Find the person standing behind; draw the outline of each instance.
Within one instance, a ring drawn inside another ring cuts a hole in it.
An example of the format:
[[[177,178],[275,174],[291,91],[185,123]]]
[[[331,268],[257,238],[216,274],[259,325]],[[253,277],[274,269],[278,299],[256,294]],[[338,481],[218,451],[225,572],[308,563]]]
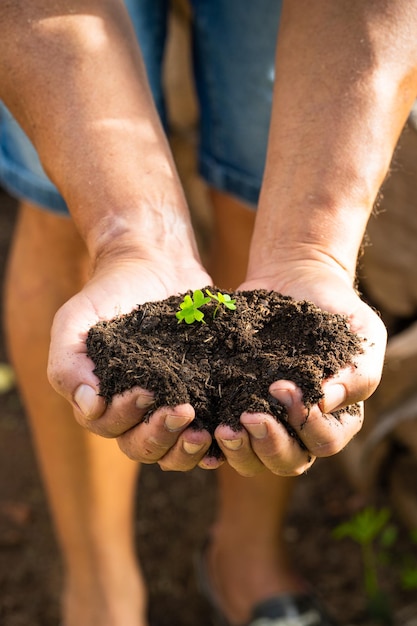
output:
[[[205,453],[211,443],[208,433],[189,430],[194,413],[190,405],[156,410],[148,424],[140,421],[153,400],[150,391],[135,389],[106,406],[97,394],[97,383],[85,351],[86,332],[95,322],[132,309],[137,303],[159,299],[213,282],[228,288],[275,290],[349,316],[352,329],[368,339],[357,366],[324,383],[324,399],[307,414],[298,390],[290,381],[276,381],[269,391],[288,408],[289,420],[308,450],[303,451],[269,415],[242,414],[239,433],[219,425],[215,435],[226,459],[219,469],[220,507],[206,555],[207,572],[218,608],[229,624],[253,623],[254,608],[274,607],[275,620],[288,604],[301,623],[315,602],[285,557],[281,531],[294,476],[303,472],[319,457],[338,453],[358,430],[363,420],[344,414],[338,422],[330,412],[370,396],[381,376],[386,333],[378,316],[360,300],[354,288],[356,260],[363,233],[398,137],[416,94],[416,2],[311,1],[283,2],[275,68],[273,62],[280,3],[193,2],[198,86],[201,110],[201,170],[212,190],[215,250],[223,249],[223,256],[215,255],[209,271],[201,265],[183,192],[157,109],[166,2],[127,3],[132,21],[118,0],[74,0],[58,5],[47,0],[1,5],[0,96],[35,146],[44,170],[61,194],[45,178],[36,157],[6,112],[2,114],[2,182],[22,200],[8,272],[7,327],[10,349],[27,409],[66,569],[63,610],[65,625],[146,626],[146,589],[134,551],[132,525],[133,492],[139,466],[118,452],[112,437],[129,458],[175,470],[218,467]],[[330,623],[324,613],[315,613],[315,625]],[[227,238],[231,223],[238,234],[233,243]],[[139,28],[139,49],[131,23]]]

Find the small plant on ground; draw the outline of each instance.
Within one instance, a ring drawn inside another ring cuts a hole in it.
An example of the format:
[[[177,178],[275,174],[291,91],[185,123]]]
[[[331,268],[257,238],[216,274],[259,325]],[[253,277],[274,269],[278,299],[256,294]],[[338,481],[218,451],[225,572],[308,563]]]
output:
[[[383,623],[387,624],[391,623],[390,613],[386,596],[380,587],[378,576],[378,565],[394,565],[398,573],[400,587],[405,591],[417,591],[417,562],[414,549],[405,554],[393,549],[399,537],[397,529],[393,524],[389,523],[390,511],[385,508],[378,511],[371,507],[367,507],[339,526],[334,531],[334,537],[339,538],[348,537],[354,540],[361,548],[364,573],[364,585],[368,600],[369,612],[372,616],[377,618]],[[417,529],[410,532],[409,537],[412,544],[417,545]]]
[[[215,317],[221,305],[230,310],[236,310],[235,300],[231,299],[230,295],[217,292],[217,295],[213,294],[206,288],[206,297],[201,290],[195,290],[192,295],[186,294],[180,304],[180,310],[175,313],[179,324],[184,320],[187,324],[191,324],[197,321],[205,324],[204,313],[199,309],[213,300],[217,303],[213,313],[213,318]]]
[[[390,511],[385,508],[378,510],[372,507],[367,507],[355,515],[349,520],[339,525],[334,531],[334,536],[339,539],[348,537],[355,541],[360,547],[361,551],[364,575],[364,586],[367,598],[370,615],[381,623],[392,624],[392,618],[386,595],[381,588],[379,583],[378,566],[384,559],[384,551],[393,545],[397,538],[397,532],[395,527],[389,523]]]
[[[417,590],[417,563],[415,557],[415,552],[411,555],[407,555],[401,571],[401,585],[404,590]],[[417,530],[415,530],[410,533],[410,538],[413,544],[417,545]]]

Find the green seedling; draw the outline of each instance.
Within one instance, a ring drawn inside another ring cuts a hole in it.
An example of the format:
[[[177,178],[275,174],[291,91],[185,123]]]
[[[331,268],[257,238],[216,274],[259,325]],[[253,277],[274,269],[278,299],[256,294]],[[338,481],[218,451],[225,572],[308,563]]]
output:
[[[415,560],[415,551],[412,551],[412,555],[408,554],[406,558],[403,566],[401,572],[401,585],[404,590],[417,590],[417,564]],[[410,538],[412,543],[417,545],[417,530],[413,530],[410,534]]]
[[[409,551],[405,554],[398,554],[398,549],[393,551],[399,538],[398,530],[395,525],[389,522],[391,512],[386,508],[378,510],[371,507],[367,507],[339,526],[333,532],[334,537],[339,539],[347,537],[355,541],[361,548],[364,576],[364,585],[368,603],[368,613],[379,623],[391,625],[393,621],[392,616],[386,592],[379,586],[379,566],[385,566],[395,563],[399,576],[399,582],[403,590],[414,592],[417,588],[417,565],[414,551]],[[417,529],[410,532],[410,540],[412,544],[417,544]]]
[[[205,296],[201,290],[195,290],[192,297],[187,294],[184,297],[183,301],[180,305],[180,310],[175,314],[180,324],[184,319],[187,324],[191,324],[195,321],[204,323],[204,313],[199,309],[210,301],[210,297]]]
[[[390,548],[397,538],[396,528],[389,524],[390,512],[387,508],[377,510],[372,507],[367,507],[358,513],[351,519],[339,525],[334,531],[334,536],[339,539],[348,537],[355,541],[361,548],[364,576],[364,586],[368,601],[369,613],[381,623],[391,624],[391,615],[385,595],[379,584],[378,573],[378,565],[381,559],[382,549]]]
[[[205,296],[201,290],[194,291],[192,297],[188,294],[185,295],[183,301],[180,305],[180,310],[175,314],[180,324],[184,319],[187,324],[192,324],[195,320],[204,323],[204,313],[199,309],[203,306],[213,300],[217,302],[217,305],[213,313],[213,318],[215,317],[220,306],[224,305],[228,310],[236,310],[235,300],[231,299],[230,295],[217,292],[217,295],[213,294],[207,289],[206,290],[207,296]]]
[[[417,566],[411,564],[407,564],[403,569],[401,573],[401,583],[404,590],[417,590]]]
[[[221,292],[217,292],[217,295],[213,294],[206,288],[206,292],[211,299],[217,301],[217,305],[213,313],[213,318],[215,317],[220,306],[220,305],[224,305],[227,309],[231,310],[235,310],[236,306],[235,304],[236,300],[234,299],[232,300],[229,294],[222,294]]]

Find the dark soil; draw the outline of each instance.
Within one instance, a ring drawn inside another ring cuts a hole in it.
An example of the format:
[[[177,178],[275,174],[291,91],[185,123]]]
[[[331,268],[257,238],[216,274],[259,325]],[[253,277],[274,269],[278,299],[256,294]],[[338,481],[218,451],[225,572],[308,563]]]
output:
[[[212,435],[220,422],[239,430],[239,417],[244,411],[269,413],[283,423],[293,437],[298,437],[288,424],[286,408],[269,394],[269,387],[274,381],[282,379],[291,380],[300,387],[307,408],[316,403],[322,398],[321,382],[339,371],[342,366],[353,365],[354,356],[362,351],[360,338],[350,331],[345,317],[323,311],[310,302],[300,302],[274,292],[257,291],[229,293],[236,304],[236,311],[216,306],[215,301],[205,304],[204,322],[178,323],[176,315],[184,296],[174,296],[163,301],[143,304],[129,314],[98,324],[90,330],[87,340],[88,354],[95,364],[95,372],[100,381],[100,393],[109,403],[114,395],[138,386],[153,392],[156,399],[152,411],[159,407],[189,403],[196,409],[195,429],[206,428]],[[218,457],[220,451],[215,442],[210,452]]]

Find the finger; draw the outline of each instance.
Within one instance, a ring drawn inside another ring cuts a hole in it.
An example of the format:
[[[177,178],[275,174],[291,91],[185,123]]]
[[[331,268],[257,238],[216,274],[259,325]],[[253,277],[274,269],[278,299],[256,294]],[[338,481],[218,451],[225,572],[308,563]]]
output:
[[[362,338],[362,352],[355,356],[353,365],[344,368],[335,376],[323,383],[324,399],[320,402],[323,412],[330,412],[340,407],[354,404],[365,400],[374,392],[380,381],[383,368],[387,337],[387,331],[380,317],[362,301],[356,299],[357,309],[353,308],[349,317],[349,322],[351,330]],[[333,385],[341,385],[345,391],[345,397],[341,388],[333,389]],[[339,397],[339,405],[336,404]]]
[[[185,404],[174,407],[164,407],[159,409],[153,413],[149,420],[138,425],[126,432],[118,438],[119,447],[130,459],[149,464],[158,462],[176,443],[181,432],[187,428],[194,418],[194,411],[190,404]]]
[[[249,433],[252,448],[263,465],[275,474],[283,476],[293,476],[302,474],[314,463],[315,457],[294,434],[290,432],[285,426],[270,415],[258,413],[243,413],[240,419],[241,423]]]
[[[324,413],[330,413],[341,408],[358,403],[368,398],[374,391],[380,379],[365,366],[363,360],[357,362],[357,366],[344,368],[335,376],[323,382],[322,388],[323,392],[323,397],[318,404]]]
[[[323,413],[317,404],[309,410],[306,418],[301,421],[289,412],[289,422],[299,437],[314,456],[321,457],[327,457],[339,453],[359,431],[363,423],[363,403],[361,403],[333,413]]]
[[[154,402],[153,395],[145,390],[139,388],[135,388],[115,396],[112,400],[111,404],[107,405],[104,411],[100,417],[91,417],[91,413],[87,411],[83,397],[80,402],[79,394],[75,393],[76,406],[84,409],[82,410],[74,409],[74,415],[78,423],[89,431],[104,437],[118,437],[135,426],[141,423],[146,413]],[[89,389],[87,395],[90,396]],[[91,402],[96,401],[91,398]],[[103,398],[99,399],[104,402]]]
[[[241,475],[245,477],[251,477],[265,471],[265,467],[256,455],[251,446],[251,442],[248,432],[242,428],[238,432],[225,425],[219,425],[215,431],[215,437],[222,451],[227,462]]]
[[[271,394],[283,404],[287,410],[288,423],[305,446],[314,456],[321,457],[335,454],[345,447],[350,440],[360,429],[363,423],[363,404],[351,405],[344,410],[338,410],[333,413],[324,413],[318,404],[307,410],[302,401],[302,394],[294,384],[288,381],[282,381],[271,386]],[[333,402],[337,408],[340,399],[335,396]]]
[[[53,388],[69,402],[78,413],[85,414],[92,419],[100,417],[106,411],[106,403],[99,395],[99,381],[93,372],[95,364],[86,356],[86,340],[88,331],[91,325],[97,321],[96,315],[90,312],[91,305],[84,308],[85,315],[80,318],[79,312],[76,304],[78,298],[74,297],[56,313],[51,330],[51,340],[48,359],[47,373],[49,381]],[[78,396],[78,404],[75,398],[76,391]]]
[[[306,447],[315,456],[321,457],[333,455],[342,450],[363,425],[363,408],[362,403],[351,404],[343,410],[339,408],[345,405],[347,396],[346,388],[342,383],[343,377],[336,376],[327,386],[327,398],[325,397],[316,405],[307,409],[303,403],[301,391],[290,381],[279,381],[271,385],[270,392],[278,401],[286,407],[288,418],[288,423]]]
[[[91,385],[82,382],[76,389],[73,396],[70,401],[73,406],[75,416],[80,425],[85,426],[91,421],[100,418],[105,413],[107,406],[105,399],[99,394],[98,385],[91,386]]]
[[[195,468],[201,462],[212,443],[212,439],[209,433],[203,429],[198,431],[191,428],[186,428],[186,430],[182,433],[173,447],[171,447],[158,463],[162,470],[167,471],[180,471],[185,472]]]
[[[225,463],[225,459],[223,455],[219,457],[220,456],[214,456],[207,453],[203,458],[198,465],[201,469],[208,470],[214,470],[218,468]]]

